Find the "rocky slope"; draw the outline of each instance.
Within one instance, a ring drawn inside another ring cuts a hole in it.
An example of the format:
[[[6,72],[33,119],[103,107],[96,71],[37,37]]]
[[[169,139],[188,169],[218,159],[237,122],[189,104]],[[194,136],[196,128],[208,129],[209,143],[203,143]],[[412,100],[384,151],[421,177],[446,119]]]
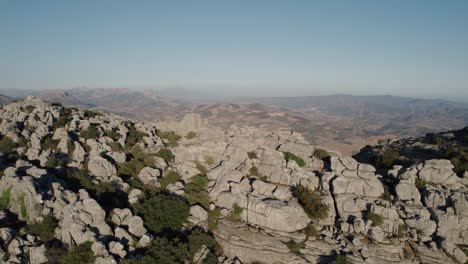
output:
[[[266,132],[254,128],[230,126],[226,131],[210,126],[196,114],[187,115],[181,122],[156,124],[127,120],[118,116],[48,104],[39,99],[29,97],[25,101],[8,104],[0,110],[0,149],[1,153],[0,204],[0,262],[13,263],[331,263],[465,263],[468,259],[464,252],[468,242],[468,178],[464,172],[457,175],[450,161],[443,159],[421,159],[410,164],[397,165],[389,164],[388,170],[363,163],[334,153],[330,156],[311,145],[299,135],[290,131]]]

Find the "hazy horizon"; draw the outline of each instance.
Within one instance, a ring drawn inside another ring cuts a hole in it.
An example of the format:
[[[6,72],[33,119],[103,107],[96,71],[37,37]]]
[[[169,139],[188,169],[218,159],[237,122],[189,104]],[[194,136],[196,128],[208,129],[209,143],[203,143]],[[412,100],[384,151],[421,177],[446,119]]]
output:
[[[304,1],[287,2],[279,1],[247,1],[225,2],[214,1],[178,2],[140,1],[136,2],[116,1],[22,1],[0,0],[0,35],[5,41],[0,42],[0,89],[66,89],[77,87],[129,88],[133,89],[182,87],[202,93],[229,96],[248,96],[261,97],[323,95],[336,94],[405,96],[431,99],[435,98],[468,101],[468,30],[467,1],[440,2],[436,1],[342,1],[319,3]]]

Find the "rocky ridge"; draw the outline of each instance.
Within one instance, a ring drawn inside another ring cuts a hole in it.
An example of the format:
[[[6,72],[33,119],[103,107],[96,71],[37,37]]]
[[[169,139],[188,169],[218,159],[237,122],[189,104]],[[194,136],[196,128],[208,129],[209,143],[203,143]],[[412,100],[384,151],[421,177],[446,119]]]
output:
[[[343,260],[353,263],[465,263],[468,259],[464,252],[468,242],[468,195],[466,174],[457,174],[449,159],[428,159],[407,166],[395,165],[385,170],[336,154],[326,157],[313,154],[317,149],[297,134],[290,131],[266,132],[250,127],[231,127],[225,131],[212,127],[195,114],[188,115],[182,122],[156,124],[127,120],[115,115],[49,104],[29,96],[25,101],[12,103],[0,109],[1,156],[2,174],[0,181],[0,263],[52,263],[53,251],[59,249],[67,252],[88,245],[91,257],[89,262],[102,263],[193,263],[324,263]],[[163,255],[157,248],[169,251],[186,244],[188,248],[180,259]],[[55,223],[49,233],[35,231],[34,227],[49,222]],[[157,201],[149,206],[159,210],[152,211],[144,206],[150,201]],[[188,210],[166,211],[179,205]],[[179,226],[174,215],[184,216]],[[191,243],[202,236],[199,243]],[[168,218],[171,225],[164,226]]]

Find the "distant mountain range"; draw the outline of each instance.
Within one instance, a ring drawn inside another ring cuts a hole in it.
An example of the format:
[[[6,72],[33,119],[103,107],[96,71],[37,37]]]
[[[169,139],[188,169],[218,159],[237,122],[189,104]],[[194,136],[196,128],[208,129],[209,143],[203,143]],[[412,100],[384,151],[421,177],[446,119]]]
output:
[[[181,120],[187,113],[197,113],[213,124],[227,129],[231,125],[248,125],[266,129],[287,128],[300,132],[313,144],[318,145],[347,154],[351,154],[366,145],[375,143],[380,139],[420,136],[426,133],[458,129],[468,125],[468,104],[442,100],[430,100],[386,95],[378,96],[331,95],[325,96],[242,98],[223,99],[205,98],[203,94],[182,88],[158,90],[135,90],[122,88],[110,89],[88,88],[74,88],[66,90],[0,90],[4,94],[12,97],[21,98],[31,94],[52,102],[59,102],[66,105],[95,108],[142,120],[153,121],[166,121]]]

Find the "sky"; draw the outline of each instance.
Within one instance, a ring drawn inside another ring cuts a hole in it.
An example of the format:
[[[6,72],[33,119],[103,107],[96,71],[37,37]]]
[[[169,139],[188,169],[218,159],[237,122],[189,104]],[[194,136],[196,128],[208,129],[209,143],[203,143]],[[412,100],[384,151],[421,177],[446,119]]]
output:
[[[241,96],[297,96],[341,93],[363,95],[387,94],[431,98],[468,98],[468,1],[396,0],[389,1],[371,0],[313,1],[309,0],[189,1],[169,1],[65,0],[47,1],[0,0],[0,88],[27,89],[64,89],[83,86],[96,87],[156,88],[182,87],[210,93]]]

